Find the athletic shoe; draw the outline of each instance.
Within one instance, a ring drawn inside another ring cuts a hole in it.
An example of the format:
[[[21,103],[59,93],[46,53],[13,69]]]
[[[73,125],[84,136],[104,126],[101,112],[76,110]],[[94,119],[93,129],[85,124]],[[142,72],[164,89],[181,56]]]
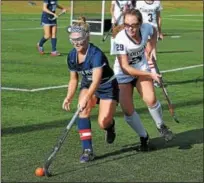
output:
[[[44,48],[39,46],[39,43],[37,43],[37,48],[39,53],[42,55],[44,54]]]
[[[51,54],[51,56],[60,56],[61,54],[57,51],[52,51]]]
[[[174,136],[172,132],[167,126],[163,124],[163,126],[162,124],[160,128],[158,128],[158,130],[160,133],[162,137],[164,137],[165,140],[168,141],[172,140]]]
[[[83,153],[80,158],[80,163],[86,163],[90,161],[94,160],[94,155],[91,149],[85,149],[83,152]]]
[[[115,122],[113,119],[113,125],[112,123],[111,127],[110,127],[104,131],[106,132],[105,135],[105,139],[108,144],[110,144],[114,142],[116,136],[115,129]]]
[[[148,133],[146,137],[140,137],[140,143],[141,143],[138,150],[141,151],[146,152],[144,151],[149,151],[149,136]]]

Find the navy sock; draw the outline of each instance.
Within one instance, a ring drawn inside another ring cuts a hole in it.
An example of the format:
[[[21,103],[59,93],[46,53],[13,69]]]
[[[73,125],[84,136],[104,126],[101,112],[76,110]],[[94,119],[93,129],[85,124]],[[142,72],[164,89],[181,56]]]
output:
[[[83,151],[85,149],[91,149],[92,151],[92,140],[91,127],[91,123],[89,118],[79,118],[78,121],[78,130],[82,144]]]
[[[48,39],[46,39],[43,37],[42,37],[39,43],[39,46],[42,47],[43,45]]]
[[[53,52],[56,51],[57,38],[51,38],[52,50]]]

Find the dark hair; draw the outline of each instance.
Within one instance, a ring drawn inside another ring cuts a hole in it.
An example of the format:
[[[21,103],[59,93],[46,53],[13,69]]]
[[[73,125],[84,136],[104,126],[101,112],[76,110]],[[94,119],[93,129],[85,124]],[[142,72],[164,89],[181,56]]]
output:
[[[124,19],[125,21],[125,17],[128,15],[136,16],[140,24],[144,23],[143,22],[143,20],[142,15],[140,11],[136,9],[130,9],[126,11],[124,15]]]

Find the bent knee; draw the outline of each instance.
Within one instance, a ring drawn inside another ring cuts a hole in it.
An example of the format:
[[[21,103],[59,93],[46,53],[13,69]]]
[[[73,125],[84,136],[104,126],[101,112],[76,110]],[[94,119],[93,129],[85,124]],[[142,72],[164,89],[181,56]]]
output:
[[[51,35],[46,35],[48,34],[44,35],[45,40],[46,39],[50,39],[51,37]]]
[[[150,107],[154,106],[155,105],[157,101],[156,98],[151,98],[153,99],[143,99],[147,106]]]
[[[110,125],[111,120],[112,122],[112,118],[110,117],[104,117],[99,119],[98,118],[98,122],[101,129],[105,129],[109,127]]]
[[[82,118],[86,118],[90,116],[91,108],[91,107],[88,108],[87,106],[81,113],[80,111],[79,117]]]

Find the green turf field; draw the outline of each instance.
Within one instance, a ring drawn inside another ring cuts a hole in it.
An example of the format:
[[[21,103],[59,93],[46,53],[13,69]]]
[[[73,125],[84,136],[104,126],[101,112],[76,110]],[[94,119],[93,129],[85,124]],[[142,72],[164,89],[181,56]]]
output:
[[[163,105],[164,119],[176,135],[173,141],[166,143],[159,135],[145,105],[135,91],[135,106],[151,138],[151,145],[156,149],[146,153],[137,153],[134,149],[140,140],[124,121],[120,107],[117,108],[116,119],[116,126],[117,138],[113,145],[107,145],[104,141],[104,133],[97,124],[97,108],[93,110],[92,115],[93,145],[97,159],[89,164],[79,164],[79,157],[82,152],[78,134],[74,126],[50,168],[55,175],[49,178],[45,177],[37,177],[33,174],[36,168],[42,166],[48,154],[75,111],[77,106],[76,97],[73,103],[71,112],[66,112],[60,109],[68,88],[62,86],[67,84],[69,77],[66,62],[66,55],[71,48],[65,28],[69,22],[69,16],[65,15],[59,20],[58,43],[58,50],[64,55],[54,58],[49,55],[51,48],[50,40],[45,45],[46,54],[42,56],[37,53],[36,44],[42,36],[42,32],[39,19],[40,15],[40,7],[33,11],[34,6],[30,6],[25,3],[21,12],[14,12],[20,6],[16,3],[16,8],[8,9],[6,2],[3,2],[2,8],[1,35],[1,83],[2,87],[1,94],[1,178],[1,182],[131,182],[203,182],[203,67],[199,65],[203,64],[203,22],[202,9],[182,6],[178,9],[179,5],[175,3],[175,9],[173,4],[169,3],[169,6],[164,6],[163,17],[163,31],[166,35],[164,40],[158,43],[158,64],[161,71],[167,71],[163,75],[171,99],[175,105],[176,112],[181,124],[175,123],[170,116],[166,102],[160,89],[156,89],[159,99]],[[115,57],[109,55],[109,39],[105,43],[101,43],[102,37],[98,36],[92,36],[91,41],[102,49],[108,57],[112,66]],[[14,89],[24,89],[24,91],[14,91]],[[49,88],[55,86],[60,88],[55,89]],[[176,71],[179,67],[183,70]],[[188,69],[189,66],[197,66]],[[42,88],[46,89],[39,92]]]

